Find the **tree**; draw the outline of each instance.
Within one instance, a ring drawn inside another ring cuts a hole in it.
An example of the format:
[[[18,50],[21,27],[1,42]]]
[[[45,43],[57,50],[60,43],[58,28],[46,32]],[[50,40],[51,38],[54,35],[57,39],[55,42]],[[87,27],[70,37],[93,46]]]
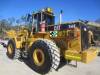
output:
[[[8,19],[9,25],[13,26],[15,23],[15,18],[13,17],[9,18]]]
[[[100,18],[94,21],[97,23],[100,23]]]

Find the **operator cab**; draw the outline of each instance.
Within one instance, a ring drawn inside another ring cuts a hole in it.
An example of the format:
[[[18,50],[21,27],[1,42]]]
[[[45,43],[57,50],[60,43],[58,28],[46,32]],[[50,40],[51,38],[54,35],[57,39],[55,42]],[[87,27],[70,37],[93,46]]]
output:
[[[47,25],[54,25],[55,21],[55,17],[53,13],[51,8],[48,8],[44,9],[36,13],[33,13],[32,16],[32,24],[33,30],[32,28],[33,32],[40,32],[41,31],[41,27],[45,27],[46,29]]]

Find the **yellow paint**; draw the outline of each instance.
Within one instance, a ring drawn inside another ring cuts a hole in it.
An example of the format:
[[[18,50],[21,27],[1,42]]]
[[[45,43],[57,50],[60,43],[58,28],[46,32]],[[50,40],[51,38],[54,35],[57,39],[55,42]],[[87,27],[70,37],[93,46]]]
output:
[[[70,50],[66,50],[65,55],[66,60],[70,59],[68,60],[74,60],[81,61],[82,59],[81,58],[81,54],[74,50],[75,51]]]
[[[87,63],[91,62],[92,61],[96,58],[98,53],[98,49],[92,48],[87,49],[89,50],[83,51],[82,56],[82,62]]]
[[[42,66],[44,63],[45,59],[43,51],[40,49],[35,49],[33,53],[33,59],[34,63],[38,66]]]
[[[13,50],[12,44],[9,44],[8,46],[8,50],[9,54],[12,54],[12,50]]]
[[[52,9],[51,8],[47,8],[47,11],[50,13],[52,13]]]
[[[88,63],[92,61],[96,58],[98,53],[98,49],[94,48],[90,48],[86,50],[81,53],[76,52],[78,51],[72,50],[67,50],[65,53],[65,57],[67,61],[67,59],[71,60],[75,60],[80,61],[84,63]]]
[[[14,39],[14,40],[16,44],[16,48],[22,49],[20,48],[22,48],[22,44],[23,42],[27,42],[28,44],[28,48],[30,48],[35,41],[39,38],[47,39],[52,40],[56,43],[58,42],[58,44],[60,43],[60,46],[57,46],[60,48],[61,54],[62,55],[66,58],[66,60],[70,59],[71,60],[75,60],[80,61],[86,63],[87,63],[93,60],[97,55],[97,49],[93,48],[90,48],[84,51],[81,51],[81,35],[80,37],[81,33],[80,34],[81,30],[77,28],[73,29],[75,30],[68,30],[58,31],[58,36],[54,38],[50,37],[50,33],[48,32],[38,32],[34,34],[31,33],[30,36],[27,30],[25,29],[23,29],[17,32],[15,31],[11,31],[7,32],[9,37],[13,39]],[[35,50],[35,52],[33,54],[33,59],[34,59],[36,64],[38,65],[43,64],[44,61],[45,60],[44,55],[42,51],[42,50]],[[42,55],[43,61],[40,62],[38,61],[37,52],[40,51],[41,55]],[[63,47],[62,43],[67,47],[65,49],[64,46]],[[61,40],[63,42],[60,42]]]

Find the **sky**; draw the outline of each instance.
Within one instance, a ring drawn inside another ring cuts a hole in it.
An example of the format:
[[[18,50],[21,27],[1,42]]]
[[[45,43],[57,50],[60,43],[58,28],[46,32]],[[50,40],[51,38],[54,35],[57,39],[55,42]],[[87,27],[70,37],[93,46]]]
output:
[[[41,8],[50,7],[53,9],[56,19],[55,17],[56,22],[60,21],[59,20],[59,16],[60,10],[63,10],[62,20],[63,22],[70,21],[74,21],[80,19],[84,20],[88,20],[93,21],[99,18],[100,18],[100,0],[0,0],[0,19],[6,19],[12,17],[19,18],[19,17],[28,13],[32,13],[33,11],[37,11],[43,9]]]

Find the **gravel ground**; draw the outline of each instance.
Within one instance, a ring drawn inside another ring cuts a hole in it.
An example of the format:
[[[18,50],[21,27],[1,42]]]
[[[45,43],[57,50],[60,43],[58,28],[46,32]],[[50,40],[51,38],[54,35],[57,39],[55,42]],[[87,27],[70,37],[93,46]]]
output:
[[[58,71],[53,70],[53,71],[48,73],[47,75],[100,75],[100,57],[98,57],[100,56],[96,57],[96,59],[92,62],[88,64],[83,64],[85,63],[78,62],[78,64],[77,69],[74,65],[75,63],[73,60],[70,65],[64,64],[63,63],[61,69],[60,67]],[[6,53],[6,49],[4,48],[0,45],[0,75],[40,75],[28,67],[25,63],[18,60],[11,60],[7,58]]]

